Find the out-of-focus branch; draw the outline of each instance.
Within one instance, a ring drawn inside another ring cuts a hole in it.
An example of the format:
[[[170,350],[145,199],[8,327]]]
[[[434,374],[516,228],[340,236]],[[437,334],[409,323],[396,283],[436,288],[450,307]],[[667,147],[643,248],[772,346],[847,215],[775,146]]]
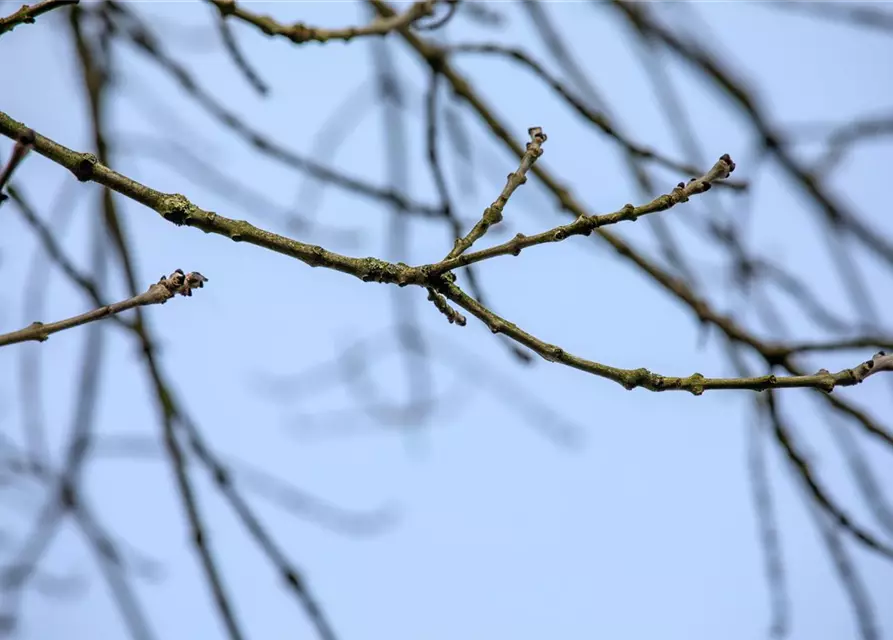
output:
[[[754,505],[757,513],[760,541],[764,551],[766,577],[771,594],[772,621],[770,630],[772,637],[779,638],[786,636],[790,625],[790,603],[787,594],[787,580],[778,525],[777,510],[774,502],[767,470],[762,438],[763,434],[763,425],[757,423],[748,428],[748,469],[752,484]],[[764,403],[757,402],[760,409]]]
[[[378,18],[366,26],[335,29],[327,29],[312,27],[300,22],[289,25],[281,24],[269,16],[262,16],[242,8],[233,0],[209,0],[219,11],[222,17],[233,17],[253,25],[269,36],[282,36],[297,44],[312,42],[325,43],[332,40],[342,40],[346,42],[358,37],[369,36],[382,36],[411,24],[420,18],[433,15],[436,0],[427,0],[413,3],[405,12],[389,18]]]
[[[784,146],[782,137],[763,108],[753,97],[741,81],[707,50],[690,40],[684,40],[654,20],[650,12],[640,4],[623,0],[612,0],[612,4],[627,19],[631,26],[640,31],[646,36],[655,38],[676,55],[687,62],[713,81],[729,96],[747,118],[759,137],[765,150],[774,157],[790,179],[802,189],[804,193],[812,199],[818,211],[826,221],[836,229],[845,230],[888,265],[893,266],[893,241],[854,213],[841,199],[834,196],[820,180],[812,173]]]
[[[159,304],[163,304],[176,295],[191,296],[193,289],[202,288],[207,279],[197,271],[186,274],[178,268],[169,276],[162,276],[158,282],[152,285],[143,293],[125,300],[92,310],[82,314],[56,322],[47,324],[36,322],[20,330],[0,335],[0,347],[27,341],[35,341],[42,342],[48,339],[51,334],[106,318],[137,307]]]
[[[789,343],[779,346],[779,348],[789,354],[799,354],[822,351],[839,351],[872,348],[893,351],[893,336],[863,336],[847,339],[819,341],[809,341]]]
[[[521,49],[488,43],[454,45],[444,49],[449,54],[475,53],[501,56],[522,64],[538,77],[555,92],[582,117],[612,139],[633,157],[645,160],[651,160],[668,169],[690,175],[696,175],[702,172],[704,168],[698,168],[670,158],[653,149],[647,148],[631,140],[610,121],[605,114],[598,112],[578,97],[563,83],[546,70],[539,62]],[[740,181],[728,180],[723,182],[721,186],[739,191],[747,189],[748,183]]]
[[[253,89],[258,93],[265,96],[269,93],[269,88],[266,83],[262,80],[259,74],[250,64],[240,48],[231,28],[230,24],[222,13],[219,13],[216,22],[221,38],[225,48],[231,59]]]
[[[310,157],[305,157],[282,145],[275,137],[266,135],[248,124],[242,116],[229,108],[210,91],[205,89],[187,68],[165,52],[161,44],[140,17],[124,5],[110,1],[108,5],[113,25],[135,46],[157,64],[203,109],[209,113],[217,122],[264,155],[326,183],[402,209],[424,217],[441,218],[442,212],[425,204],[416,202],[399,192],[384,189],[320,163]]]
[[[816,504],[837,526],[857,539],[870,549],[893,560],[893,548],[853,521],[830,496],[821,484],[806,457],[796,447],[792,439],[790,430],[779,408],[774,394],[770,392],[760,399],[765,403],[766,412],[775,436],[808,492],[812,495]]]
[[[860,142],[885,136],[893,136],[893,116],[888,115],[880,117],[869,118],[848,123],[834,130],[828,135],[826,152],[816,163],[815,171],[820,175],[827,175],[840,163],[847,151]]]
[[[2,191],[9,181],[13,173],[33,146],[34,138],[34,131],[30,129],[26,129],[18,135],[10,157],[0,173],[0,204],[8,197]]]
[[[9,186],[9,197],[21,213],[27,224],[32,227],[48,256],[70,280],[79,286],[91,299],[99,307],[107,307],[108,303],[103,301],[95,281],[79,270],[64,252],[51,230],[38,216],[36,212],[20,191],[13,185]],[[131,324],[116,314],[107,316],[124,326]]]
[[[836,23],[849,23],[857,27],[874,29],[893,34],[893,13],[872,6],[868,3],[859,4],[854,2],[804,2],[800,0],[786,0],[778,3],[767,3],[766,6],[776,10],[779,9],[802,12],[808,16],[832,21]]]
[[[73,5],[77,4],[80,0],[46,0],[33,5],[24,5],[16,12],[4,18],[0,18],[0,36],[7,32],[11,31],[17,26],[21,24],[33,24],[36,18],[45,13],[64,6]]]

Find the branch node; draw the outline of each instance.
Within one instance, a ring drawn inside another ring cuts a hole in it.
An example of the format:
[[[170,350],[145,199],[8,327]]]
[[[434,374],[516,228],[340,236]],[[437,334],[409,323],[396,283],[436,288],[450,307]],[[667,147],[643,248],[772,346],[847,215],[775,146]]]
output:
[[[400,288],[406,287],[412,280],[411,272],[412,268],[408,264],[401,262],[396,263],[397,268],[396,283]]]
[[[546,345],[540,354],[543,358],[549,362],[556,362],[562,360],[566,355],[565,351],[561,348],[555,345]]]
[[[816,384],[816,387],[828,393],[832,392],[836,384],[834,376],[826,369],[823,368],[818,370],[816,376],[819,378]]]
[[[704,382],[707,379],[700,373],[696,372],[690,376],[688,381],[691,394],[695,396],[701,396],[705,391]]]
[[[383,282],[384,275],[386,271],[387,263],[377,258],[371,257],[367,257],[362,261],[363,267],[360,278],[363,282]]]
[[[95,165],[98,164],[98,159],[93,153],[83,153],[72,171],[75,176],[79,181],[84,182],[90,181],[92,179]]]
[[[513,239],[514,246],[511,251],[511,255],[516,257],[520,255],[521,251],[521,243],[525,240],[527,236],[522,233],[517,233]]]
[[[225,17],[234,14],[236,9],[236,5],[234,0],[218,0],[215,4],[221,15],[221,16]]]
[[[194,206],[190,202],[186,197],[181,194],[170,194],[163,198],[156,210],[161,214],[164,219],[178,226],[182,226],[188,224]]]
[[[44,322],[36,321],[29,324],[29,329],[34,330],[34,339],[39,342],[43,342],[47,341],[49,337],[48,333],[39,331],[40,328],[44,326]]]
[[[598,227],[598,218],[594,216],[587,216],[584,214],[580,214],[571,226],[581,229],[580,234],[587,237],[591,235],[593,229]]]
[[[633,222],[638,219],[638,215],[636,211],[636,207],[632,203],[627,203],[621,208],[619,218],[621,220],[631,221]]]
[[[481,221],[488,227],[497,224],[503,220],[503,213],[496,207],[490,206],[486,208]],[[525,176],[518,184],[523,184],[527,181]],[[509,179],[511,179],[512,174],[509,174]]]

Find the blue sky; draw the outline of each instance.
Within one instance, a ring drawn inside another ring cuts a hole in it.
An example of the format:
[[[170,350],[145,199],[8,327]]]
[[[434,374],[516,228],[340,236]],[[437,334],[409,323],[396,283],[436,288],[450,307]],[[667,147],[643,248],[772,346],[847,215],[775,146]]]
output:
[[[209,276],[207,289],[146,313],[163,346],[164,369],[182,390],[191,413],[221,457],[242,459],[334,504],[375,514],[376,533],[343,536],[255,498],[259,513],[316,592],[340,637],[442,640],[457,638],[750,638],[766,636],[771,614],[746,463],[754,403],[748,393],[658,394],[634,391],[543,361],[521,368],[482,325],[449,326],[418,291],[401,290],[421,320],[433,358],[435,411],[412,429],[374,423],[327,365],[348,343],[367,341],[374,382],[392,402],[404,399],[407,380],[393,337],[393,295],[388,289],[165,222],[155,212],[121,201],[145,285],[178,267]],[[688,311],[597,244],[578,238],[481,264],[482,279],[497,311],[547,342],[607,364],[675,375],[731,373],[717,339],[702,349]],[[838,122],[890,108],[890,36],[744,2],[657,6],[669,23],[698,31],[760,88],[765,104],[778,124]],[[199,37],[192,25],[211,25],[209,8],[194,2],[132,4],[143,15],[157,16],[170,51],[180,54],[213,95],[285,146],[316,156],[314,135],[346,100],[372,106],[370,42],[295,47],[237,24],[239,41],[272,90],[267,100],[254,94],[224,55],[212,30]],[[282,230],[269,215],[192,182],[186,170],[157,160],[146,146],[177,140],[283,208],[293,207],[304,177],[255,153],[211,121],[148,61],[125,46],[118,61],[127,70],[111,114],[116,169],[160,190],[184,193],[203,208]],[[91,464],[83,482],[103,523],[130,546],[163,563],[159,581],[137,583],[159,638],[224,638],[190,542],[166,463],[107,456]],[[726,152],[738,162],[735,178],[754,180],[752,201],[725,199],[726,211],[749,216],[748,240],[787,267],[809,275],[826,302],[844,316],[852,312],[814,215],[771,166],[755,173],[751,134],[723,97],[668,58],[663,61],[684,100],[710,163]],[[468,57],[459,64],[518,137],[537,124],[549,135],[542,161],[595,212],[613,211],[636,196],[617,151],[525,72],[504,61]],[[90,138],[72,44],[59,17],[47,16],[0,39],[0,59],[15,59],[18,73],[4,80],[0,109],[66,146],[86,151]],[[606,7],[550,2],[548,8],[615,114],[636,139],[681,157],[626,29]],[[793,610],[791,638],[849,638],[858,635],[850,609],[796,482],[775,446],[767,450]],[[203,474],[196,472],[213,544],[249,638],[314,638],[306,619]],[[122,637],[125,630],[79,532],[69,526],[56,538],[43,567],[88,579],[87,594],[67,601],[28,591],[22,611],[21,638]],[[415,221],[408,256],[385,255],[388,211],[354,196],[327,189],[314,216],[323,231],[306,236],[338,252],[418,263],[436,261],[451,247],[444,229]],[[70,422],[85,331],[76,329],[38,345],[8,347],[0,364],[0,417],[6,433],[21,434],[17,350],[43,350],[44,412],[54,442],[61,447]],[[159,428],[137,352],[127,336],[110,326],[96,429],[102,434],[157,438]],[[64,183],[71,213],[64,246],[85,269],[99,189],[75,182],[64,170],[35,155],[23,165],[16,178],[45,216]],[[809,392],[783,393],[782,404],[825,482],[860,521],[871,522]],[[848,156],[831,183],[869,220],[889,232],[885,168],[893,148],[889,142],[868,144]],[[515,162],[466,110],[462,113],[476,154],[472,189],[451,169],[451,187],[463,219],[471,222],[494,199]],[[688,233],[679,217],[712,215],[705,200],[665,213],[712,299],[750,327],[761,327],[727,289],[721,252]],[[398,41],[394,47],[407,95],[411,194],[433,202],[423,145],[425,71]],[[381,110],[371,108],[328,161],[378,183],[386,181]],[[493,3],[511,19],[502,33],[457,18],[447,34],[450,41],[500,41],[544,52],[524,13],[508,3]],[[250,3],[252,11],[328,27],[366,19],[353,2]],[[506,233],[542,231],[562,221],[547,195],[531,180],[506,207]],[[11,207],[0,218],[0,265],[6,283],[21,282],[37,245]],[[854,556],[873,597],[882,630],[893,631],[893,566],[856,548]],[[43,321],[84,311],[88,301],[54,273]],[[890,385],[876,377],[858,388],[838,392],[879,416],[892,415]],[[25,536],[42,494],[21,488],[3,510],[12,536]],[[24,317],[20,287],[0,291],[0,326],[16,328],[38,318]],[[849,367],[871,355],[853,352],[806,360],[808,369]],[[656,245],[645,220],[617,231],[643,250]],[[862,441],[883,482],[893,487],[891,456]],[[890,276],[867,258],[860,265],[874,291],[890,290]],[[782,306],[789,328],[803,338],[822,335],[794,311]],[[882,318],[893,312],[893,300],[878,295]],[[109,296],[123,296],[122,281],[112,279]],[[663,189],[686,177],[660,174]]]

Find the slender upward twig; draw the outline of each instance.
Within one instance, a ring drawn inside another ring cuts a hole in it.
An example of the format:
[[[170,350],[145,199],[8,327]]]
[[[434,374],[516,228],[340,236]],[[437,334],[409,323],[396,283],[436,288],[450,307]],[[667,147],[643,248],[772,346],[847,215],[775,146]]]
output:
[[[80,315],[49,324],[35,322],[20,330],[0,335],[0,347],[28,341],[45,341],[52,334],[112,316],[136,307],[158,304],[163,304],[176,295],[191,296],[193,289],[202,288],[207,279],[197,271],[186,274],[178,268],[170,276],[162,277],[158,283],[152,285],[143,293],[125,300],[92,310]]]
[[[475,242],[486,234],[490,227],[502,221],[504,208],[510,198],[517,188],[526,183],[527,179],[527,174],[533,165],[543,152],[542,145],[546,142],[547,138],[541,127],[532,127],[527,131],[531,139],[527,144],[525,152],[521,158],[519,168],[514,172],[508,175],[506,184],[499,196],[483,213],[481,218],[465,236],[456,240],[453,249],[447,254],[446,259],[456,258],[470,248]]]

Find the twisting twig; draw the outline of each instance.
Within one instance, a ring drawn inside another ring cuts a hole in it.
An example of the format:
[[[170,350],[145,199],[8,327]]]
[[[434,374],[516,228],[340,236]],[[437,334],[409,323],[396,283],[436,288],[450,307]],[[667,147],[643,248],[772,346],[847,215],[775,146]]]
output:
[[[2,193],[3,188],[7,185],[14,171],[22,161],[33,146],[35,138],[35,132],[29,128],[24,130],[17,138],[10,157],[0,174],[0,204],[9,197]]]
[[[447,255],[447,260],[457,257],[469,249],[475,242],[486,234],[490,227],[502,221],[504,207],[516,189],[527,182],[527,173],[543,152],[542,145],[546,142],[547,138],[541,127],[531,127],[528,131],[531,141],[527,143],[527,148],[521,159],[518,170],[508,175],[506,184],[499,196],[483,213],[481,218],[465,236],[456,240],[453,248]]]
[[[162,276],[158,282],[152,285],[143,293],[125,300],[92,310],[83,314],[53,323],[47,324],[36,322],[20,330],[0,335],[0,347],[28,341],[37,341],[42,342],[48,339],[51,334],[112,316],[136,307],[165,303],[176,295],[191,296],[193,289],[201,288],[208,279],[198,272],[185,273],[178,268],[169,276]]]
[[[0,35],[12,30],[17,26],[21,24],[30,24],[34,23],[36,18],[45,13],[64,6],[77,4],[80,0],[46,0],[34,5],[24,5],[16,12],[5,18],[0,18]]]
[[[327,29],[312,27],[300,22],[284,25],[267,16],[259,15],[238,6],[235,0],[209,0],[219,11],[222,17],[232,16],[255,26],[269,36],[282,36],[297,44],[312,42],[325,43],[331,40],[341,40],[348,41],[356,37],[369,36],[381,36],[409,25],[420,18],[434,14],[435,0],[428,0],[414,3],[404,12],[389,18],[379,18],[366,26],[335,29]]]

